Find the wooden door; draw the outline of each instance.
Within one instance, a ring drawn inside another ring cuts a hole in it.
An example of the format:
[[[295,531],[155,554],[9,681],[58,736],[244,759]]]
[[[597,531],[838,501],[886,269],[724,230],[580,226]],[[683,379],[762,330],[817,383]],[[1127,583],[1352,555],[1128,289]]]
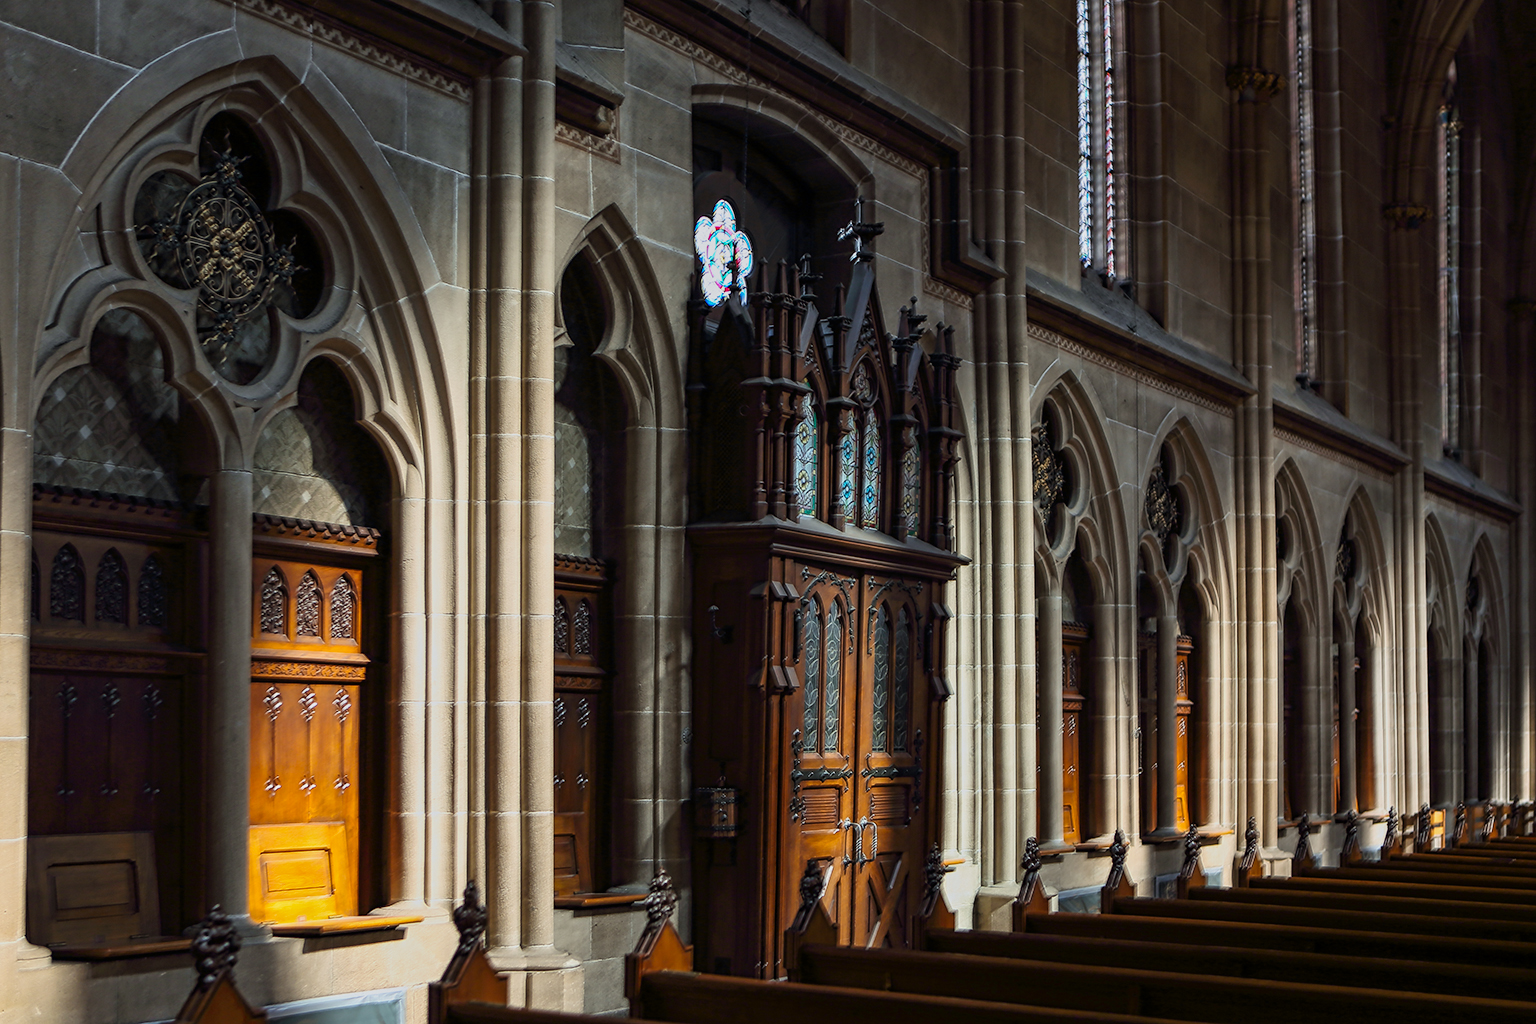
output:
[[[370,559],[377,550],[377,533],[363,530],[368,544],[326,543],[323,539],[291,540],[281,522],[258,516],[258,541],[253,558],[253,649],[250,700],[250,902],[252,919],[278,923],[357,914],[361,908],[363,834],[361,749],[380,668],[368,654],[377,596]]]
[[[1081,843],[1087,835],[1084,820],[1087,784],[1085,775],[1087,754],[1084,686],[1088,649],[1088,629],[1084,624],[1068,622],[1063,624],[1063,705],[1062,739],[1063,761],[1063,838],[1066,843]]]
[[[1193,638],[1181,635],[1177,641],[1176,666],[1176,712],[1177,724],[1175,776],[1176,794],[1175,808],[1176,818],[1175,826],[1178,831],[1186,831],[1191,824],[1192,812],[1190,799],[1192,766],[1190,753],[1193,703],[1191,688],[1191,659],[1193,652]]]
[[[855,864],[852,883],[854,910],[852,944],[867,947],[905,947],[911,945],[913,917],[922,895],[928,808],[924,806],[923,753],[928,734],[930,706],[917,661],[919,608],[911,593],[922,589],[900,581],[868,577],[863,592],[872,596],[862,614],[857,677],[855,822]]]
[[[555,752],[555,884],[557,896],[599,891],[607,885],[606,815],[608,798],[608,682],[611,646],[609,634],[609,581],[601,560],[557,555],[554,618],[555,681],[554,710]]]
[[[801,653],[801,687],[790,713],[790,823],[778,867],[790,893],[806,866],[814,863],[826,878],[821,904],[838,930],[840,943],[851,942],[855,933],[851,906],[858,864],[858,808],[855,797],[856,710],[858,706],[857,579],[828,570],[819,572],[802,594],[797,608]]]

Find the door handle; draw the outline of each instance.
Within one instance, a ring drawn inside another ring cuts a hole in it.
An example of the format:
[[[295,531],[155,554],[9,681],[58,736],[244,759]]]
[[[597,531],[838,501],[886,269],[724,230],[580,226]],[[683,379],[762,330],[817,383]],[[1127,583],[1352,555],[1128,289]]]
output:
[[[846,839],[843,840],[843,861],[844,866],[852,865],[856,866],[863,863],[862,844],[862,827],[851,819],[845,818],[838,823],[840,835],[849,830],[854,832],[854,856],[850,859],[846,852]]]
[[[857,854],[860,858],[859,864],[874,862],[878,854],[878,825],[866,816],[861,818],[857,826],[858,834]],[[862,853],[864,831],[866,827],[874,829],[869,854],[866,858]]]

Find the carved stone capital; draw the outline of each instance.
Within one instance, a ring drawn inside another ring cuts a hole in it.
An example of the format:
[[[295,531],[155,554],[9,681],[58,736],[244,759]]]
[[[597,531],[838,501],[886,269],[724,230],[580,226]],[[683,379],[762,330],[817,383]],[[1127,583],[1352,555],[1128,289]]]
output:
[[[1265,102],[1272,98],[1285,88],[1287,80],[1283,74],[1256,67],[1246,67],[1236,66],[1228,69],[1226,79],[1228,87],[1239,94],[1239,100],[1245,102]]]

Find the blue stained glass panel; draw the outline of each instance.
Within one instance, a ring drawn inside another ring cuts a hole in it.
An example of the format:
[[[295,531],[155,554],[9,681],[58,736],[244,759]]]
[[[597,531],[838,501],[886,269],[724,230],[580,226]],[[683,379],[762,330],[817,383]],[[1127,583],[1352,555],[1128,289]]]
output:
[[[880,470],[881,455],[880,420],[877,410],[870,413],[863,429],[863,475],[861,497],[861,524],[867,528],[879,528]]]
[[[821,629],[819,609],[813,601],[802,608],[804,636],[803,641],[803,693],[804,703],[802,739],[806,750],[818,749],[817,736],[819,721],[819,707],[821,656]]]
[[[843,655],[842,647],[843,631],[838,606],[834,603],[827,614],[825,656],[825,670],[823,691],[823,728],[821,750],[830,752],[838,750],[839,740],[840,687]]]
[[[818,460],[818,423],[811,396],[803,396],[800,401],[800,412],[802,417],[795,430],[794,452],[795,464],[795,483],[800,514],[813,517],[817,516]]]
[[[734,209],[726,199],[720,199],[715,204],[711,217],[699,217],[695,224],[694,234],[696,255],[700,261],[701,286],[706,303],[712,307],[721,304],[733,290],[738,291],[742,302],[746,301],[746,283],[753,266],[753,252],[750,240],[744,231],[738,229]]]
[[[856,431],[848,431],[842,437],[840,449],[840,464],[841,478],[839,492],[841,511],[848,523],[856,522],[857,507],[856,498],[858,461]]]
[[[1104,90],[1103,103],[1103,165],[1104,227],[1105,272],[1112,278],[1116,275],[1115,244],[1116,194],[1114,176],[1114,160],[1115,144],[1114,111],[1115,91],[1114,78],[1113,13],[1112,8],[1113,0],[1103,0],[1102,29]]]

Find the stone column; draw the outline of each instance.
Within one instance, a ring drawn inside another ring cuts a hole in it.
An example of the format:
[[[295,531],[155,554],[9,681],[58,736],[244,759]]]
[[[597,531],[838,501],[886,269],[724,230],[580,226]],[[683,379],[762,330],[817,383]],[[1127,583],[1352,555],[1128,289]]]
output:
[[[1476,802],[1490,796],[1488,780],[1480,778],[1481,710],[1479,699],[1479,656],[1478,645],[1474,639],[1469,639],[1466,644],[1466,653],[1463,660],[1464,672],[1464,713],[1463,717],[1464,753],[1464,799],[1469,803]]]
[[[1062,598],[1058,581],[1039,600],[1039,641],[1040,663],[1037,676],[1037,685],[1040,696],[1039,745],[1041,787],[1039,833],[1042,848],[1064,847],[1063,730],[1062,672],[1063,668],[1062,629]]]
[[[245,470],[221,470],[210,476],[209,551],[209,612],[206,756],[207,902],[220,905],[231,918],[248,920],[249,877],[248,873],[251,655],[252,620],[252,474]]]
[[[1339,668],[1340,680],[1339,739],[1340,811],[1357,810],[1357,780],[1358,762],[1355,714],[1357,703],[1357,687],[1355,665],[1355,641],[1353,635],[1348,635],[1339,641]]]
[[[1157,827],[1152,835],[1162,836],[1176,834],[1177,736],[1177,643],[1179,632],[1177,617],[1167,613],[1158,619],[1157,646]]]

